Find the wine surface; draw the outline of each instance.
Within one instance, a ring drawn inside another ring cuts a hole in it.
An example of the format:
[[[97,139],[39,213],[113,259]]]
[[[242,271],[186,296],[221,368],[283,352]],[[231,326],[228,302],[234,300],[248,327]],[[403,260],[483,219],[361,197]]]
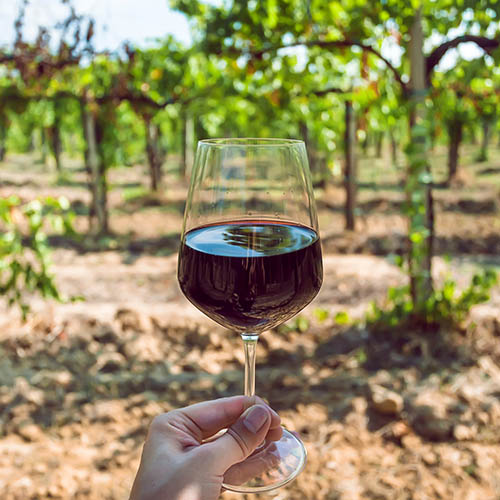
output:
[[[276,326],[289,319],[306,306],[316,295],[321,287],[323,274],[321,248],[318,234],[308,227],[275,221],[235,221],[198,227],[187,232],[181,244],[178,269],[179,283],[184,294],[196,307],[221,325],[241,333],[248,332],[260,333],[265,330]]]

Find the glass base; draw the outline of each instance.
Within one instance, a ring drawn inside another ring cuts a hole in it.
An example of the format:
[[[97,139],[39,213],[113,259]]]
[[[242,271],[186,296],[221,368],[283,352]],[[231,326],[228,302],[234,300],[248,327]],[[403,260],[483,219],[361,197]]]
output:
[[[298,476],[305,466],[307,455],[306,450],[300,439],[290,432],[284,429],[280,440],[265,443],[244,461],[234,465],[226,471],[223,481],[223,486],[226,490],[243,493],[256,493],[268,491],[284,486]]]

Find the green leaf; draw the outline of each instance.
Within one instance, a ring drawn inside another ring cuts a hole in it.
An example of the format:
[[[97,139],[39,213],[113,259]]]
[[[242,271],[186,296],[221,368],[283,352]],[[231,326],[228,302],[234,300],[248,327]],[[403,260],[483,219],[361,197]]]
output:
[[[278,9],[277,0],[267,0],[268,22],[269,26],[271,29],[276,27],[278,20]]]
[[[328,318],[329,314],[328,310],[327,310],[323,308],[315,308],[314,310],[314,314],[316,318],[319,322],[323,322]]]
[[[299,332],[303,333],[307,331],[309,327],[309,320],[303,316],[299,315],[296,319],[296,328]]]
[[[414,232],[410,234],[410,240],[414,243],[421,243],[423,240],[423,236],[421,232]]]
[[[336,323],[340,325],[344,325],[349,324],[351,320],[349,315],[348,313],[344,311],[339,311],[341,312],[336,313],[335,318],[334,317]]]

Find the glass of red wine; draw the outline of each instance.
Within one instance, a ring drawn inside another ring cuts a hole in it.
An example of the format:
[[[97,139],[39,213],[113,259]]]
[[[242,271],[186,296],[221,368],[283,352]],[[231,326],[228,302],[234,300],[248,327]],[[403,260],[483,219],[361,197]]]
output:
[[[245,352],[245,395],[253,396],[255,392],[255,356],[257,342],[260,334],[285,322],[305,307],[317,294],[322,284],[323,270],[317,216],[305,145],[300,140],[268,139],[213,139],[199,142],[196,154],[185,211],[178,266],[178,277],[181,289],[190,302],[210,318],[241,335]],[[275,441],[266,441],[246,460],[230,468],[224,476],[224,487],[228,490],[247,493],[268,491],[284,485],[296,477],[306,464],[306,449],[295,434],[284,429],[281,438]]]

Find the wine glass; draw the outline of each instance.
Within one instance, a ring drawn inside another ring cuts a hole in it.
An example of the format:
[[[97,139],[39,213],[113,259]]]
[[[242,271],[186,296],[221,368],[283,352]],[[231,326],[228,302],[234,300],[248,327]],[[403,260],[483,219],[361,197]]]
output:
[[[257,342],[260,334],[283,323],[299,312],[317,295],[322,283],[323,269],[317,217],[305,145],[301,140],[268,139],[214,139],[200,141],[197,148],[184,217],[178,267],[178,278],[182,291],[191,303],[217,323],[240,334],[243,341],[245,356],[245,395],[253,396],[255,392],[255,358]],[[306,464],[306,449],[296,435],[284,429],[280,441],[265,442],[246,460],[230,468],[224,476],[224,488],[237,492],[263,492],[282,486],[296,477]]]

